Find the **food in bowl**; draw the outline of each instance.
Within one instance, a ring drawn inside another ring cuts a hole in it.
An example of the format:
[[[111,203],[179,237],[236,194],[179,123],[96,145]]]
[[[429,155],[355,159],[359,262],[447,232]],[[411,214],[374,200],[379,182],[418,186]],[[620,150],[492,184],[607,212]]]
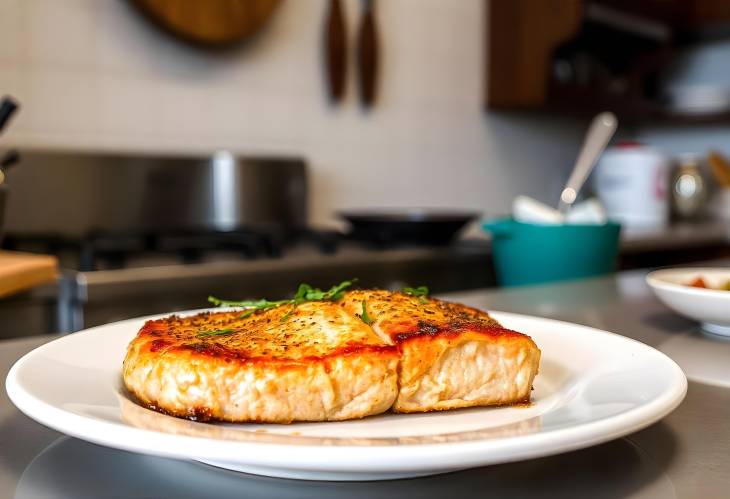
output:
[[[147,322],[130,344],[122,367],[125,385],[141,404],[167,414],[197,420],[286,423],[297,421],[333,421],[360,418],[392,410],[396,412],[420,412],[478,406],[528,403],[541,352],[529,336],[504,328],[486,312],[463,305],[430,298],[425,288],[407,288],[400,292],[377,290],[346,290],[352,282],[345,282],[325,292],[303,284],[292,300],[232,302],[212,299],[216,305],[239,308],[218,312],[205,312],[185,317],[173,316]]]
[[[697,288],[719,290],[726,291],[730,291],[730,279],[726,280],[717,287],[709,286],[706,279],[701,276],[697,276],[691,281],[686,285]]]

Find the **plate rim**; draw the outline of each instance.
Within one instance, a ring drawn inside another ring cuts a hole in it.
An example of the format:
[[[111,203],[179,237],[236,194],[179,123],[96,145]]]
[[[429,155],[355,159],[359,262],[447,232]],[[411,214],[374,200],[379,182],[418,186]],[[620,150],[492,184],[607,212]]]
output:
[[[8,373],[5,386],[9,398],[22,413],[41,424],[68,435],[105,446],[139,453],[189,459],[210,459],[240,463],[269,468],[363,473],[377,471],[388,472],[433,469],[446,470],[508,462],[556,454],[599,444],[643,429],[668,415],[681,403],[687,393],[687,379],[680,367],[664,353],[638,340],[589,326],[536,316],[495,311],[489,312],[503,320],[513,318],[546,321],[558,326],[563,325],[590,330],[592,334],[608,335],[619,341],[629,342],[666,363],[673,376],[662,393],[648,402],[624,412],[594,421],[548,431],[505,437],[466,441],[385,445],[320,445],[261,442],[228,441],[196,436],[176,435],[133,426],[129,424],[98,420],[59,408],[24,391],[17,378],[25,364],[58,341],[63,341],[74,335],[85,334],[111,325],[144,320],[169,314],[140,317],[94,327],[52,340],[27,353],[15,362]],[[298,449],[282,462],[280,451],[285,448]],[[355,450],[361,460],[353,463],[352,454]],[[118,437],[104,438],[104,434],[121,433]],[[235,458],[237,454],[246,456],[245,462]],[[199,312],[193,309],[180,314]],[[128,434],[135,438],[125,439]]]

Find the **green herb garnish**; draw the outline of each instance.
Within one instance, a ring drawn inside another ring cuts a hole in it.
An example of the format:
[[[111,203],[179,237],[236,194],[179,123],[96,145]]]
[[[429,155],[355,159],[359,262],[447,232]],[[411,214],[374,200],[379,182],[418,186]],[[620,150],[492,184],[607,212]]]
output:
[[[246,318],[259,311],[263,311],[285,305],[292,305],[292,309],[280,318],[283,323],[292,315],[298,305],[305,302],[318,301],[337,301],[342,297],[346,289],[354,283],[356,279],[344,281],[339,284],[332,287],[326,291],[311,286],[305,283],[300,284],[295,295],[292,299],[284,300],[272,301],[264,299],[240,301],[222,300],[212,296],[208,296],[208,301],[213,304],[220,307],[239,307],[247,309],[239,318]]]
[[[428,303],[429,288],[426,286],[420,286],[415,288],[411,287],[404,287],[402,291],[404,294],[415,297],[418,297],[421,303]]]
[[[244,319],[254,314],[256,310],[257,309],[251,309],[239,316],[240,319]]]
[[[415,288],[411,287],[404,287],[402,291],[405,294],[416,297],[428,296],[429,292],[429,288],[426,286],[420,286]]]
[[[353,279],[348,281],[344,281],[337,285],[333,286],[328,291],[323,291],[304,283],[299,285],[297,292],[294,297],[290,302],[297,304],[309,301],[338,301],[343,295],[345,290],[353,284],[357,279]]]
[[[206,337],[226,335],[234,333],[236,331],[233,329],[219,329],[221,330],[199,331],[198,330],[197,336],[200,337]]]
[[[366,325],[370,325],[374,322],[372,318],[368,315],[366,304],[366,300],[362,300],[362,310],[361,319]]]
[[[250,308],[256,310],[263,310],[276,307],[290,302],[291,300],[270,301],[265,299],[256,300],[238,301],[222,300],[212,296],[208,296],[208,301],[216,306],[223,307],[233,307]]]

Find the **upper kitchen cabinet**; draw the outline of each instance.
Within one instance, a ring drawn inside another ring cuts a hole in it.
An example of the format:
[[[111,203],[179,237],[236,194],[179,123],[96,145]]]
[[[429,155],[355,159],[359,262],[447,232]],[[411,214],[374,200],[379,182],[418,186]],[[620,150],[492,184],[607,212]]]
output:
[[[710,86],[678,87],[667,83],[667,75],[672,73],[672,62],[691,45],[704,40],[716,40],[730,35],[730,3],[726,0],[571,0],[550,1],[537,0],[487,0],[485,101],[488,108],[496,110],[546,110],[565,113],[592,113],[610,108],[624,120],[638,121],[659,119],[692,122],[730,120],[730,90]]]

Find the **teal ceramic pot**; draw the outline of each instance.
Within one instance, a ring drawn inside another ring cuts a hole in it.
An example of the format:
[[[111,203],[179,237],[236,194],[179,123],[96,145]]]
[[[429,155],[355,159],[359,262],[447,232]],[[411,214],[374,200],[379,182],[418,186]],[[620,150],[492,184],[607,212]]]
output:
[[[483,229],[492,235],[492,252],[498,283],[503,286],[514,286],[581,278],[606,274],[615,270],[619,245],[620,225],[610,222],[603,225],[543,225],[522,223],[507,218],[483,222]]]

